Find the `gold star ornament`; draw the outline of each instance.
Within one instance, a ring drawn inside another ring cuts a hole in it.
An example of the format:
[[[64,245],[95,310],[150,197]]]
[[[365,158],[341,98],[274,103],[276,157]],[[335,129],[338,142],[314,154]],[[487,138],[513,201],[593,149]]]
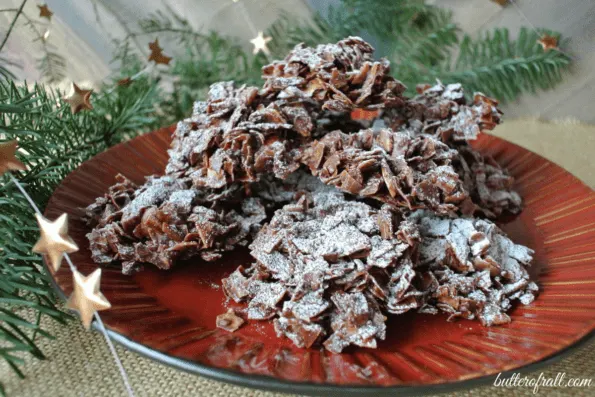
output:
[[[89,330],[95,312],[105,310],[110,308],[111,304],[99,290],[101,275],[101,269],[99,268],[87,276],[84,276],[76,270],[73,273],[73,282],[74,290],[67,302],[67,308],[72,309],[77,311],[85,328]]]
[[[17,142],[16,140],[12,140],[6,142],[0,143],[0,175],[3,175],[6,171],[21,170],[27,170],[24,164],[16,158]]]
[[[77,84],[73,83],[73,94],[69,97],[65,97],[64,100],[66,102],[70,105],[72,113],[75,114],[79,112],[84,109],[90,110],[94,109],[90,102],[90,97],[92,93],[92,90],[85,90],[80,88]]]
[[[148,60],[150,61],[154,61],[156,65],[157,64],[161,64],[168,65],[172,58],[165,55],[162,52],[163,49],[159,46],[158,39],[157,39],[153,42],[149,43],[149,48],[151,51],[151,55],[150,53]]]
[[[122,86],[125,87],[129,86],[132,82],[132,78],[130,77],[125,77],[127,78],[120,79],[117,83],[118,86]]]
[[[40,13],[39,17],[44,17],[48,19],[50,21],[53,14],[53,12],[48,8],[47,4],[42,4],[44,5],[37,5],[40,11]]]
[[[548,51],[552,49],[558,49],[558,41],[556,37],[551,36],[547,34],[545,34],[536,42],[538,43],[542,46],[544,51]]]
[[[267,43],[271,41],[273,39],[270,37],[265,37],[263,36],[263,32],[259,32],[256,38],[255,38],[249,41],[254,45],[253,54],[257,54],[262,51],[263,52],[268,55],[270,52],[267,46]]]
[[[41,215],[37,214],[36,215],[40,230],[40,238],[34,246],[32,250],[34,252],[47,255],[54,271],[57,271],[61,265],[64,253],[72,253],[78,251],[78,247],[68,235],[68,219],[67,214],[63,214],[53,222],[50,221]]]

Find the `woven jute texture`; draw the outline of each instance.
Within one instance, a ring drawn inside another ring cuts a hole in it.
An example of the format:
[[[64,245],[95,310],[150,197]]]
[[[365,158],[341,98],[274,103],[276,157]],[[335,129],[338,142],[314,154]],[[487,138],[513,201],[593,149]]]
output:
[[[125,390],[115,364],[102,335],[97,332],[87,332],[75,320],[68,328],[44,319],[44,328],[55,336],[56,340],[39,339],[39,346],[49,359],[41,361],[26,357],[22,369],[28,378],[20,380],[4,362],[0,362],[0,378],[3,382],[9,397],[66,396],[125,396]],[[595,161],[593,157],[595,150],[595,127],[585,126],[570,122],[544,124],[533,120],[506,121],[496,134],[541,154],[566,168],[591,186],[595,188]],[[128,373],[133,388],[137,396],[159,397],[164,396],[269,397],[282,395],[234,386],[186,373],[155,362],[117,346],[117,350]],[[595,396],[595,344],[590,344],[578,350],[568,357],[552,365],[525,375],[537,378],[543,371],[543,376],[555,378],[558,373],[565,373],[567,378],[593,378],[592,388],[541,388],[538,395],[557,396]],[[504,388],[487,385],[450,394],[454,396],[534,396],[532,388]]]

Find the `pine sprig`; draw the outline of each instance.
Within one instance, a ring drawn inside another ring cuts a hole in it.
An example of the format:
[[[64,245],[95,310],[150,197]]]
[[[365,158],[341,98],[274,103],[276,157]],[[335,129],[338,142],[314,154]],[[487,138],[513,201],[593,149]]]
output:
[[[112,145],[150,128],[154,122],[154,109],[160,98],[155,84],[147,78],[140,77],[130,87],[119,87],[107,94],[97,94],[93,102],[95,111],[72,115],[69,107],[61,100],[63,93],[51,90],[39,85],[30,86],[24,85],[18,86],[13,82],[0,82],[0,133],[4,140],[17,139],[19,144],[18,158],[27,165],[27,171],[14,174],[41,209],[47,202],[53,191],[63,178],[83,161]],[[40,324],[42,318],[46,317],[63,323],[70,317],[57,309],[50,278],[43,269],[40,256],[31,253],[31,248],[38,237],[38,228],[31,208],[8,177],[4,175],[0,189],[0,342],[0,355],[19,376],[24,376],[18,367],[23,363],[23,354],[30,354],[40,359],[45,357],[36,346],[35,339],[39,337],[51,337]],[[31,310],[37,314],[32,322],[25,310]]]
[[[52,49],[46,44],[43,49],[45,49],[44,54],[38,61],[38,68],[43,76],[46,78],[48,83],[56,83],[61,81],[65,78],[66,62],[63,56],[56,52]]]
[[[382,0],[342,0],[343,7],[348,13],[348,17],[357,23],[360,30],[364,30],[380,38],[394,37],[405,32],[422,28],[427,27],[437,15],[445,11],[439,8],[427,5],[424,0],[394,0],[390,1]]]
[[[36,35],[34,41],[41,43],[41,55],[37,60],[38,67],[42,75],[48,83],[56,83],[61,81],[65,78],[66,70],[66,60],[51,43],[49,43],[45,33],[42,33],[39,29],[36,22],[23,13],[22,16],[25,20],[25,25]]]
[[[436,77],[448,82],[461,82],[471,91],[481,91],[491,96],[507,101],[511,101],[517,98],[524,92],[531,92],[535,93],[537,89],[551,89],[563,79],[562,74],[570,64],[571,60],[569,56],[563,52],[556,50],[544,51],[537,41],[542,35],[546,33],[557,38],[560,44],[564,47],[564,42],[560,42],[560,35],[553,32],[538,32],[525,28],[521,28],[517,40],[510,40],[508,29],[502,28],[488,32],[481,38],[474,40],[466,35],[461,42],[459,55],[452,65],[446,64],[444,68],[439,68],[431,71],[428,77]]]
[[[451,12],[444,10],[438,10],[430,16],[426,16],[426,20],[423,26],[413,29],[407,30],[396,35],[394,42],[394,47],[390,49],[390,53],[395,55],[395,75],[399,76],[399,66],[415,63],[419,65],[431,66],[443,61],[450,57],[451,50],[458,42],[457,34],[459,29],[455,24],[451,22]]]

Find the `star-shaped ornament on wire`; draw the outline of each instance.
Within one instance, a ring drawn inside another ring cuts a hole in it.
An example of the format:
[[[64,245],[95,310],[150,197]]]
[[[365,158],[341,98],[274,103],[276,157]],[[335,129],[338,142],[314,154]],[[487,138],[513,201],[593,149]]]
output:
[[[78,247],[68,235],[68,219],[67,214],[63,214],[53,222],[50,221],[41,215],[36,213],[36,218],[38,222],[40,230],[40,238],[32,249],[34,252],[47,255],[54,271],[57,271],[61,265],[64,253],[72,253],[78,251]]]
[[[101,275],[101,269],[99,268],[87,276],[83,276],[80,272],[73,270],[73,291],[66,304],[67,308],[72,309],[77,311],[85,328],[89,330],[95,312],[105,310],[110,308],[111,304],[99,290]]]
[[[15,155],[17,150],[17,141],[15,140],[0,143],[0,176],[4,174],[6,171],[21,170],[26,170],[26,166],[22,162],[17,159]]]
[[[75,114],[79,112],[84,109],[90,110],[94,109],[90,102],[90,97],[92,93],[92,90],[85,90],[80,88],[77,84],[73,83],[73,94],[69,97],[65,97],[64,100],[66,102],[70,105],[72,113]]]
[[[253,54],[257,54],[262,51],[263,52],[268,55],[270,52],[267,46],[267,43],[271,41],[273,39],[270,37],[264,37],[263,33],[262,31],[258,33],[257,37],[249,41],[254,45]]]
[[[53,12],[48,8],[47,4],[42,4],[36,6],[40,9],[40,12],[39,17],[44,17],[48,19],[50,21],[53,14]]]
[[[148,60],[150,61],[154,61],[156,65],[157,64],[161,64],[168,65],[172,58],[165,55],[162,52],[163,49],[159,46],[158,39],[154,39],[156,41],[149,43],[149,48],[151,51],[151,55],[150,53]]]
[[[558,39],[555,37],[551,36],[547,34],[545,34],[541,36],[541,38],[536,42],[538,43],[542,46],[544,51],[548,51],[552,49],[558,49]]]

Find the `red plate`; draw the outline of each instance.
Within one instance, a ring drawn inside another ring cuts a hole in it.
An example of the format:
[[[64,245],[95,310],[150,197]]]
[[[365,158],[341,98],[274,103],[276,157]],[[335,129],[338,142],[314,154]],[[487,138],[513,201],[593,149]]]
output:
[[[533,153],[498,138],[483,135],[475,145],[484,153],[492,155],[515,176],[518,190],[524,198],[526,207],[520,216],[501,226],[513,239],[536,250],[536,262],[531,270],[541,286],[541,293],[532,305],[516,307],[511,314],[512,324],[486,328],[477,322],[465,320],[448,323],[445,316],[412,313],[392,317],[388,323],[388,338],[376,349],[352,348],[341,354],[332,354],[323,350],[295,348],[288,340],[276,338],[271,323],[253,321],[233,334],[215,328],[215,317],[225,311],[221,280],[240,264],[248,264],[251,260],[246,251],[236,252],[213,264],[191,261],[166,272],[151,267],[133,276],[122,275],[118,269],[104,269],[101,288],[113,308],[100,314],[114,339],[131,349],[178,368],[221,380],[248,386],[305,394],[342,395],[370,392],[386,395],[425,393],[469,386],[504,371],[533,368],[560,356],[595,334],[595,193],[563,169]],[[70,234],[81,249],[71,257],[85,275],[97,267],[91,260],[85,235],[89,230],[80,220],[80,210],[106,191],[120,172],[140,184],[146,175],[163,172],[172,129],[163,129],[116,146],[86,162],[66,178],[54,193],[46,209],[46,216],[52,220],[64,212],[70,214]],[[62,294],[70,295],[72,282],[68,267],[63,266],[54,278]]]

